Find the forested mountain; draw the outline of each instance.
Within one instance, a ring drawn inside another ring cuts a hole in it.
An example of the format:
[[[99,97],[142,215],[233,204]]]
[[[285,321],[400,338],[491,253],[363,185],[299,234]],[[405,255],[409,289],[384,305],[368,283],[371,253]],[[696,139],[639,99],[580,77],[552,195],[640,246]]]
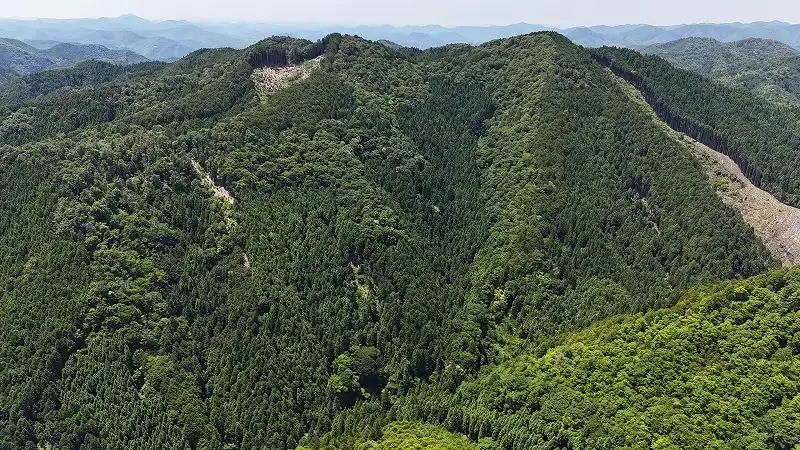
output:
[[[476,438],[491,436],[496,448],[643,448],[699,449],[716,448],[796,448],[800,439],[800,397],[798,393],[800,339],[798,294],[800,271],[771,273],[745,282],[725,283],[691,291],[675,307],[602,322],[584,331],[566,336],[561,343],[541,355],[524,351],[509,356],[452,390],[443,383],[423,384],[397,406],[397,416],[421,417],[463,431]]]
[[[0,106],[12,106],[53,92],[60,89],[77,89],[94,86],[105,83],[122,80],[159,73],[166,68],[166,64],[162,62],[148,62],[125,66],[94,60],[88,60],[68,68],[48,70],[25,76],[10,76],[5,85],[0,85]]]
[[[771,158],[793,158],[791,112],[672,67],[661,59],[612,49],[591,52],[549,31],[477,45],[453,45],[421,52],[335,33],[317,42],[275,37],[241,50],[202,50],[172,64],[156,64],[122,74],[102,65],[80,83],[81,71],[49,72],[1,94],[0,118],[0,448],[399,448],[505,449],[554,448],[789,448],[800,443],[797,427],[800,361],[797,271],[776,271],[742,282],[778,265],[739,214],[723,203],[691,153],[627,95],[610,67],[669,109],[712,128],[716,139],[752,145],[738,150],[762,185],[795,202],[797,178]],[[755,107],[726,121],[663,86],[676,79],[698,93]],[[737,127],[755,114],[784,120],[771,157],[753,143],[769,130]]]
[[[654,45],[644,49],[645,53],[660,56],[680,68],[695,72],[711,77],[731,77],[744,72],[761,69],[781,62],[788,58],[800,56],[800,52],[789,46],[776,41],[761,39],[748,39],[729,43],[725,43],[709,38],[687,38],[667,43]]]
[[[97,45],[59,44],[47,49],[38,49],[23,42],[10,39],[0,38],[0,82],[22,75],[34,74],[48,69],[71,66],[86,60],[96,60],[116,64],[132,64],[147,61],[144,57],[127,50],[113,50]]]
[[[678,67],[710,77],[731,86],[738,87],[752,92],[769,100],[792,105],[800,105],[800,52],[780,42],[761,39],[750,39],[728,43],[723,43],[709,38],[688,38],[668,43],[647,47],[644,52],[662,57]]]

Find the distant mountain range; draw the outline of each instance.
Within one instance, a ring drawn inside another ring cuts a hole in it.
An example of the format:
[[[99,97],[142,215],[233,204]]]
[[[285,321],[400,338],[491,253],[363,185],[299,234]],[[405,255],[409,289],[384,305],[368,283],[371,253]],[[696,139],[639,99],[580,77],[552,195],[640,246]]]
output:
[[[146,58],[129,50],[121,49],[112,49],[96,44],[55,43],[51,46],[42,45],[38,48],[18,40],[4,38],[0,38],[0,83],[20,75],[27,75],[54,68],[67,67],[86,60],[96,60],[116,64],[127,65],[147,61]]]
[[[318,39],[332,32],[355,35],[372,40],[385,40],[404,46],[426,48],[455,43],[479,44],[490,40],[545,30],[559,31],[577,44],[589,47],[609,45],[640,49],[652,45],[689,37],[705,37],[727,42],[750,38],[772,39],[800,49],[800,25],[778,22],[699,24],[668,26],[634,25],[578,27],[564,29],[534,24],[521,23],[502,26],[470,26],[444,27],[436,25],[420,26],[401,26],[377,25],[351,26],[331,24],[327,25],[296,25],[247,22],[203,23],[178,20],[152,21],[131,15],[114,18],[56,20],[52,19],[21,20],[17,19],[0,19],[0,36],[21,40],[35,47],[47,46],[59,42],[102,45],[112,49],[126,49],[154,60],[174,60],[200,48],[232,47],[242,48],[268,36],[285,35],[310,39]]]
[[[179,58],[198,48],[210,47],[243,46],[249,43],[231,36],[222,35],[188,22],[180,21],[150,21],[134,16],[129,15],[115,18],[58,20],[50,19],[20,20],[0,19],[0,36],[22,40],[34,46],[40,46],[55,42],[66,42],[82,44],[98,44],[113,49],[126,49],[154,60],[169,60]]]

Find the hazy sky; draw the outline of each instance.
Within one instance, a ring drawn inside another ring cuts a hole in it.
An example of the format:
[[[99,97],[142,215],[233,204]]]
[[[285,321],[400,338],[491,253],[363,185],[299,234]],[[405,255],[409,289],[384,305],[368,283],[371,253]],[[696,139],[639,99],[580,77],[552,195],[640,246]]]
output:
[[[3,4],[0,14],[5,17],[39,17],[64,18],[115,16],[130,13],[153,19],[241,19],[253,21],[292,22],[341,22],[375,24],[384,23],[399,25],[411,24],[474,25],[503,24],[523,22],[560,26],[603,24],[646,23],[661,25],[682,23],[775,20],[800,23],[800,1],[791,0],[513,0],[52,0],[0,0]]]

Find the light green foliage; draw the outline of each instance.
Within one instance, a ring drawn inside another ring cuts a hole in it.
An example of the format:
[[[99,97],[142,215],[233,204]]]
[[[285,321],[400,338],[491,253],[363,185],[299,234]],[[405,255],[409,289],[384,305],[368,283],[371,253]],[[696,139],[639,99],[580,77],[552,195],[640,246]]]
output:
[[[438,427],[411,422],[394,422],[384,427],[382,438],[378,441],[367,442],[357,447],[360,450],[418,449],[423,450],[476,450],[478,447],[463,436],[458,436]]]
[[[465,381],[453,394],[430,385],[404,401],[400,414],[440,419],[448,426],[474,437],[491,436],[506,448],[549,448],[554,445],[576,448],[680,448],[685,449],[792,448],[800,443],[796,421],[800,396],[800,270],[772,272],[746,281],[726,283],[690,290],[675,307],[606,321],[569,336],[542,355],[523,353],[484,370],[473,380]]]
[[[476,444],[468,440],[465,436],[451,433],[440,427],[409,421],[400,421],[387,424],[381,431],[381,435],[379,439],[356,442],[352,448],[356,450],[490,450],[494,449],[491,439],[485,439],[480,443]],[[309,447],[299,446],[296,450],[310,450]],[[324,448],[332,450],[338,450],[338,447],[325,446]]]

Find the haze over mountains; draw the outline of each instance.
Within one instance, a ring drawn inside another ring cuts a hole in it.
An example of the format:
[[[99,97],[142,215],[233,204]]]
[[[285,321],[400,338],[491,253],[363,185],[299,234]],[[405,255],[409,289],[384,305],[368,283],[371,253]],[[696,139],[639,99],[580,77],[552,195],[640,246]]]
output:
[[[778,22],[733,23],[723,24],[699,24],[668,26],[634,25],[577,27],[564,29],[543,25],[523,23],[499,26],[469,26],[445,27],[436,25],[418,26],[365,25],[347,26],[335,24],[275,24],[250,22],[204,23],[181,20],[151,21],[132,15],[113,18],[55,20],[51,19],[37,19],[33,20],[7,19],[0,20],[0,36],[22,40],[34,46],[50,45],[54,42],[66,42],[103,45],[113,49],[127,49],[153,60],[174,60],[200,48],[232,47],[243,48],[267,36],[282,35],[315,40],[333,32],[356,35],[373,40],[387,40],[401,45],[423,49],[454,43],[480,44],[495,39],[545,30],[557,31],[577,44],[592,47],[607,45],[638,48],[688,37],[707,37],[727,42],[753,37],[773,39],[796,48],[800,47],[800,25]]]
[[[44,70],[71,66],[82,61],[95,60],[115,64],[132,64],[147,61],[146,58],[132,51],[123,49],[110,49],[104,46],[96,44],[53,43],[48,46],[42,45],[40,49],[17,40],[0,38],[0,82],[6,81],[17,76],[33,74]]]

